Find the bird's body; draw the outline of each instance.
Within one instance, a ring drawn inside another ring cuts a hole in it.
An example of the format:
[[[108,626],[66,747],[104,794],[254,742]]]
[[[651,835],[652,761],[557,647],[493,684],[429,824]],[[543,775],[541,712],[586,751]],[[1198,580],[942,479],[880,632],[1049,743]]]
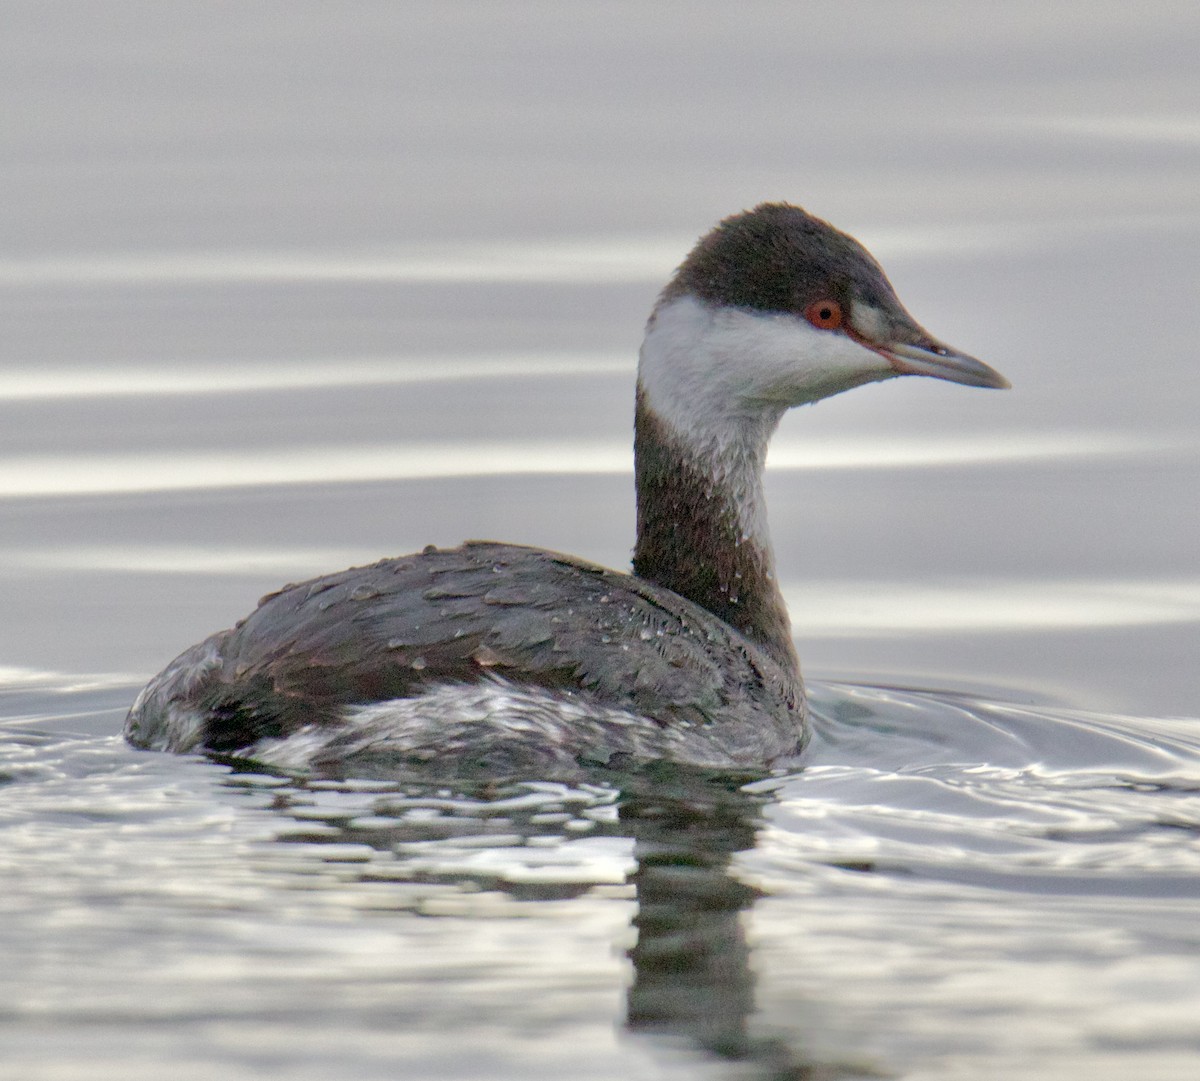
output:
[[[308,762],[327,765],[349,757],[430,762],[445,760],[498,769],[512,758],[557,769],[578,762],[681,757],[712,767],[773,760],[798,748],[804,736],[803,695],[795,672],[762,654],[714,614],[651,582],[539,549],[476,541],[448,550],[433,549],[293,585],[264,599],[248,620],[195,646],[148,689],[139,709],[173,716],[166,746],[194,746],[227,753],[257,746],[257,758],[295,765],[294,736]],[[761,720],[754,726],[722,725],[722,717],[750,713]],[[343,723],[346,704],[360,707],[352,723]]]
[[[264,599],[247,619],[188,650],[146,687],[129,713],[126,736],[141,747],[233,753],[290,768],[328,768],[356,761],[551,774],[588,765],[664,759],[707,768],[763,768],[798,756],[808,734],[803,689],[788,619],[776,581],[761,484],[767,443],[786,408],[896,374],[927,374],[979,386],[1006,385],[993,370],[936,342],[906,314],[878,266],[857,242],[794,206],[767,204],[727,220],[702,239],[664,291],[648,325],[639,368],[635,431],[638,528],[632,575],[538,549],[480,541],[388,560],[291,586]]]

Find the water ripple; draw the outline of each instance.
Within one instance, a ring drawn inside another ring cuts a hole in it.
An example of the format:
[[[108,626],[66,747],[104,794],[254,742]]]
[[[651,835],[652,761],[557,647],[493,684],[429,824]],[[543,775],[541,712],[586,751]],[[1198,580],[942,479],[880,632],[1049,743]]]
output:
[[[903,1064],[962,1045],[991,1063],[1005,1058],[1005,1032],[1038,1033],[1045,1054],[1113,1080],[1150,1061],[1170,1071],[1200,1048],[1194,900],[1200,877],[1200,723],[1095,715],[938,693],[814,683],[817,731],[807,769],[738,792],[655,776],[651,787],[531,782],[469,791],[407,779],[308,780],[236,770],[195,757],[134,752],[113,736],[66,736],[99,692],[44,684],[41,719],[22,697],[19,719],[1,725],[0,873],[1,1000],[17,1061],[36,1061],[46,1027],[70,1034],[76,1051],[58,1056],[83,1077],[89,1056],[126,1064],[122,1040],[164,1039],[158,1061],[186,1050],[194,1061],[336,1063],[323,1076],[380,1076],[378,1062],[399,1062],[435,1077],[451,1059],[503,1064],[491,1076],[566,1076],[565,1048],[597,1065],[597,1076],[658,1076],[642,1058],[657,1045],[630,1036],[670,1038],[676,1076],[727,1077],[731,1060],[745,1077],[905,1075]]]

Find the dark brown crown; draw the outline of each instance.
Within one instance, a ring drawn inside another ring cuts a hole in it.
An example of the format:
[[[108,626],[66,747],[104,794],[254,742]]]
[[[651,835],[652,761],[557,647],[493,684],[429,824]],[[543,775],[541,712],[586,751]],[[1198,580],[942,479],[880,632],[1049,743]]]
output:
[[[904,310],[881,267],[859,242],[799,207],[784,203],[765,203],[723,220],[697,243],[661,295],[660,302],[690,295],[708,303],[755,310],[800,313],[814,300],[835,299],[848,311],[853,298],[886,312],[900,314]]]

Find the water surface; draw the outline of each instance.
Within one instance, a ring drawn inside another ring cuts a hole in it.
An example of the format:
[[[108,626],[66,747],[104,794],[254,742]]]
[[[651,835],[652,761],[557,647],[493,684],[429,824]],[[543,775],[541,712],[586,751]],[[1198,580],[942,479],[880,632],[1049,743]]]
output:
[[[304,780],[239,771],[200,759],[135,752],[108,734],[129,689],[42,684],[8,692],[8,713],[56,702],[59,713],[7,721],[3,743],[4,811],[6,1062],[14,1076],[151,1077],[168,1062],[188,1076],[391,1077],[398,1067],[428,1077],[1000,1076],[1005,1070],[1068,1078],[1186,1077],[1199,1049],[1195,898],[1200,879],[1200,735],[1194,722],[1133,720],[953,696],[816,684],[817,740],[804,772],[747,785],[661,772],[569,786],[538,781],[464,790],[401,779]]]

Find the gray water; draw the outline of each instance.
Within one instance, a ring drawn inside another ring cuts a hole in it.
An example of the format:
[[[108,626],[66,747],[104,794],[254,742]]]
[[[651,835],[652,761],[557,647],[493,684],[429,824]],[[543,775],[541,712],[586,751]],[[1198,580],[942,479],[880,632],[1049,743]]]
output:
[[[997,12],[948,4],[5,4],[0,11],[0,566],[6,606],[0,625],[0,1076],[25,1079],[246,1077],[1193,1078],[1200,1062],[1200,622],[1197,286],[1200,282],[1200,16],[1192,4],[1007,4]],[[1004,395],[911,379],[865,388],[789,417],[773,450],[769,492],[777,557],[820,721],[804,771],[747,786],[676,775],[454,790],[407,777],[368,781],[283,778],[126,748],[118,732],[137,685],[188,644],[235,619],[282,581],[472,535],[535,543],[624,567],[633,529],[629,441],[634,353],[655,291],[697,235],[723,215],[769,197],[800,202],[866,241],[922,323],[1011,377]]]

